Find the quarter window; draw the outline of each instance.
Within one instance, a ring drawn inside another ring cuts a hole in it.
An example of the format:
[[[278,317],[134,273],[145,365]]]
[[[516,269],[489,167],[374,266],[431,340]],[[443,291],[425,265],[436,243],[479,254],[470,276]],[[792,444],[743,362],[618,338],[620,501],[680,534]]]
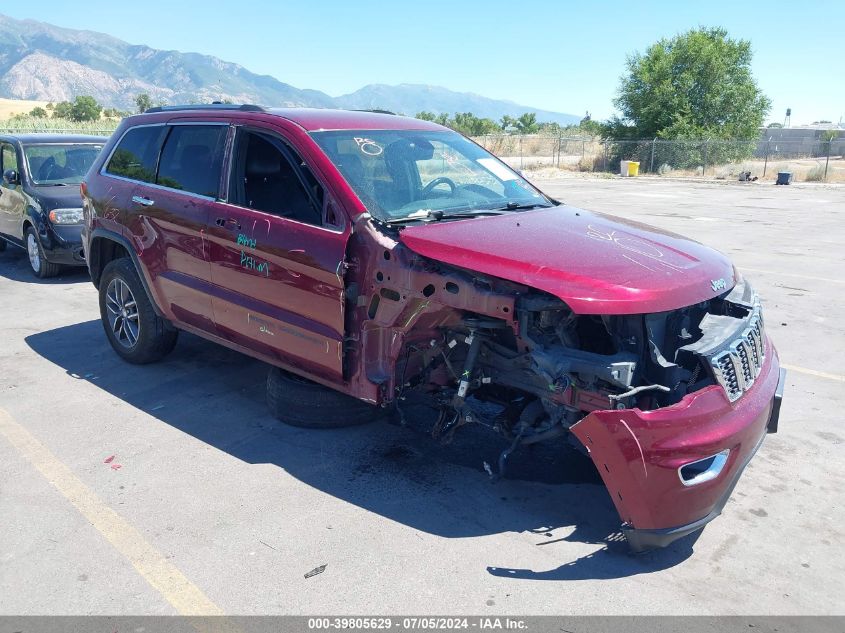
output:
[[[131,129],[124,135],[110,160],[106,169],[107,173],[149,183],[155,183],[156,163],[160,147],[167,130],[166,126],[145,126]]]
[[[210,197],[218,198],[223,152],[228,127],[223,125],[180,125],[173,127],[166,141],[160,157],[157,184]]]

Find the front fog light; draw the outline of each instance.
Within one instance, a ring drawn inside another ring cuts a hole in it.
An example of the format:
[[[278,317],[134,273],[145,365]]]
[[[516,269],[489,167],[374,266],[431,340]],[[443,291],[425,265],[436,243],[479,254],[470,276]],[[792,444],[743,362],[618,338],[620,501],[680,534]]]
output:
[[[73,209],[55,209],[49,212],[49,220],[54,224],[58,224],[62,225],[67,224],[77,224],[83,222],[83,214],[82,209],[75,208]]]
[[[731,449],[726,449],[718,453],[709,457],[689,463],[679,468],[678,471],[681,482],[686,486],[691,486],[700,484],[715,479],[722,471],[727,461]]]

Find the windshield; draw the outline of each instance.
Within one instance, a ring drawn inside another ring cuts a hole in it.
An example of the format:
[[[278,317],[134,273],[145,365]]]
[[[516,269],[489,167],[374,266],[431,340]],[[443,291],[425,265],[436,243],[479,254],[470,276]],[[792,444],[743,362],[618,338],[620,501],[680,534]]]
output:
[[[312,131],[311,136],[329,157],[373,216],[384,221],[414,218],[447,217],[454,212],[463,214],[486,209],[512,210],[520,207],[549,206],[553,203],[518,174],[486,151],[457,133],[448,131],[376,130]]]
[[[88,170],[102,148],[102,144],[36,144],[23,147],[31,180],[37,185],[67,185],[80,184]]]

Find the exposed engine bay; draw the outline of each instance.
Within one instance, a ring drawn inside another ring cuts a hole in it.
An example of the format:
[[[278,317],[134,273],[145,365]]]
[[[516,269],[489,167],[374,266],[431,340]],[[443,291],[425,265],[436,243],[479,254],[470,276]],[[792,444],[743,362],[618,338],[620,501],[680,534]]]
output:
[[[647,412],[674,404],[685,396],[725,379],[712,359],[747,330],[751,317],[760,313],[756,298],[744,281],[706,301],[666,313],[624,315],[581,315],[573,313],[563,301],[546,293],[423,258],[400,246],[386,251],[369,271],[373,293],[357,300],[368,377],[383,386],[382,405],[394,404],[400,414],[403,401],[412,393],[423,398],[440,412],[431,434],[447,443],[464,424],[482,424],[513,442],[498,461],[501,473],[509,453],[520,446],[561,436],[591,411],[634,408]],[[760,317],[756,340],[748,334],[750,364],[762,362],[762,321]],[[384,356],[367,353],[391,349],[396,356],[393,373]],[[481,403],[497,403],[502,411],[493,417]]]

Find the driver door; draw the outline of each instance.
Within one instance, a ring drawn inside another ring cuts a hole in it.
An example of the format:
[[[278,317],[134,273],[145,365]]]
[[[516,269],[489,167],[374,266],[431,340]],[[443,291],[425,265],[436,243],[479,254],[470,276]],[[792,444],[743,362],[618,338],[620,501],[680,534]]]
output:
[[[26,199],[21,190],[21,185],[8,183],[3,178],[0,184],[0,233],[18,240],[22,240],[22,219],[26,206]],[[0,178],[8,169],[16,170],[20,181],[20,164],[15,147],[9,143],[3,141],[0,145]]]
[[[330,196],[292,147],[278,135],[263,130],[239,128],[235,137],[228,202],[214,203],[208,229],[209,254],[213,287],[213,313],[218,333],[231,341],[282,362],[335,381],[343,379],[344,301],[344,260],[349,232]]]

